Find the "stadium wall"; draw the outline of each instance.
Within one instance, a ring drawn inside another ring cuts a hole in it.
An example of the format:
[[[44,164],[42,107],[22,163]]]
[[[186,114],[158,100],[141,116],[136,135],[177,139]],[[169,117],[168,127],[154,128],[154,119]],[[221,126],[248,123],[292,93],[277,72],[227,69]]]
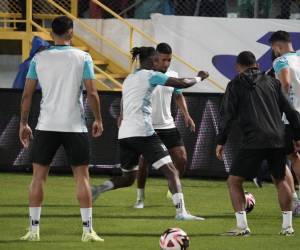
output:
[[[239,146],[239,134],[237,130],[231,135],[225,149],[225,159],[224,163],[217,160],[215,156],[215,139],[219,124],[219,117],[218,113],[219,105],[222,95],[218,94],[198,94],[186,93],[186,99],[191,115],[195,122],[196,126],[196,132],[192,133],[185,125],[182,117],[173,105],[173,114],[177,126],[180,131],[187,149],[188,159],[188,167],[187,176],[222,177],[226,177],[234,154],[237,150]],[[31,148],[25,149],[21,147],[18,136],[19,124],[20,101],[22,92],[17,90],[7,89],[0,89],[0,171],[19,171],[24,172],[31,170],[30,153]],[[120,174],[119,165],[119,151],[117,139],[117,118],[120,112],[119,106],[121,94],[113,92],[105,92],[100,94],[101,100],[101,105],[104,127],[104,134],[99,138],[95,139],[90,136],[91,166],[91,172],[95,173],[116,174]],[[51,164],[53,172],[57,173],[62,172],[70,172],[70,168],[63,149],[60,147]],[[41,93],[37,92],[34,96],[30,115],[29,124],[33,129],[36,125],[39,113],[39,106],[41,98]],[[90,129],[94,118],[85,99],[85,108],[87,124]],[[158,173],[152,170],[152,174],[158,174]]]
[[[208,70],[212,78],[225,88],[228,82],[235,74],[234,64],[236,55],[243,50],[250,50],[254,52],[262,69],[266,70],[270,68],[272,64],[271,59],[271,52],[268,40],[271,32],[282,29],[291,32],[292,37],[295,49],[300,49],[300,34],[299,30],[300,20],[263,19],[231,18],[218,18],[175,16],[170,16],[158,14],[153,14],[150,20],[142,20],[130,19],[129,21],[153,37],[160,42],[168,42],[176,53],[197,68]],[[100,20],[82,19],[97,30],[113,41],[125,50],[129,50],[129,30],[120,21],[113,19]],[[90,37],[81,30],[77,25],[75,30],[92,43],[94,42],[95,47],[105,51],[114,57],[118,57],[114,52],[105,47],[105,45]],[[221,91],[209,83],[207,84],[197,85],[185,91],[190,92],[219,92]],[[194,73],[187,67],[173,59],[172,68],[182,76],[189,76]],[[135,33],[134,46],[142,46],[153,45]],[[128,61],[117,60],[127,66]]]

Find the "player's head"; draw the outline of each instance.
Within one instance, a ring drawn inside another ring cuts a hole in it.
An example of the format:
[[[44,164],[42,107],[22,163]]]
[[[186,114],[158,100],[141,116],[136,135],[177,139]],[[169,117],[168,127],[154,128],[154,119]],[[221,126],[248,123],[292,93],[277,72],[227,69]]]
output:
[[[54,40],[55,41],[60,40],[69,41],[72,39],[73,33],[73,20],[66,16],[59,16],[54,19],[52,23],[52,30],[51,34]]]
[[[161,73],[166,73],[168,69],[170,66],[172,58],[172,49],[170,45],[166,43],[161,43],[157,45],[156,50],[158,54],[158,71],[163,72]]]
[[[248,51],[243,51],[237,56],[236,63],[236,68],[239,73],[241,73],[250,68],[257,68],[258,66],[255,55],[252,52]]]
[[[134,47],[131,51],[132,56],[132,60],[134,61],[138,59],[140,63],[140,68],[143,69],[154,69],[154,64],[156,69],[157,66],[157,62],[158,60],[157,58],[157,54],[154,47]]]
[[[285,31],[280,30],[273,33],[270,38],[269,41],[271,45],[272,49],[277,57],[289,52],[293,51],[293,49],[291,39],[289,33]]]

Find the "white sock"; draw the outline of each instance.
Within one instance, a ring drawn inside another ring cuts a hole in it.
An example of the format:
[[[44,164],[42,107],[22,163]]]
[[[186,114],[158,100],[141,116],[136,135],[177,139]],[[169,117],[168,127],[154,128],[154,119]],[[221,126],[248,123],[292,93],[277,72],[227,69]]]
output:
[[[174,206],[175,204],[176,210],[176,214],[185,214],[187,213],[186,210],[185,206],[183,193],[175,193],[175,195],[174,193],[172,197],[173,201]]]
[[[80,211],[82,219],[83,231],[86,232],[91,232],[92,230],[92,208],[80,208]]]
[[[283,220],[282,227],[284,229],[290,227],[292,227],[292,211],[282,211]]]
[[[292,195],[293,200],[298,200],[298,197],[296,192],[295,191]]]
[[[112,181],[110,180],[105,181],[102,185],[101,184],[98,188],[97,186],[99,192],[102,193],[113,189],[114,187],[114,185]]]
[[[145,189],[138,188],[137,191],[137,200],[140,201],[144,201],[145,197]]]
[[[36,232],[39,231],[40,218],[41,214],[41,207],[29,207],[30,224],[30,229],[32,232]]]
[[[237,223],[237,227],[241,229],[244,229],[248,227],[246,213],[245,211],[240,211],[235,213]]]

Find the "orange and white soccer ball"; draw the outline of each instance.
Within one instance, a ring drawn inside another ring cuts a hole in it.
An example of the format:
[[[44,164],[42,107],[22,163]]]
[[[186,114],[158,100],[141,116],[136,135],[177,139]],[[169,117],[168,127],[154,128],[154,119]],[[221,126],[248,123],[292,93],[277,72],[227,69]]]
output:
[[[160,238],[159,244],[161,249],[162,250],[188,250],[189,248],[190,241],[188,236],[187,235],[182,229],[178,228],[169,228],[164,232]]]

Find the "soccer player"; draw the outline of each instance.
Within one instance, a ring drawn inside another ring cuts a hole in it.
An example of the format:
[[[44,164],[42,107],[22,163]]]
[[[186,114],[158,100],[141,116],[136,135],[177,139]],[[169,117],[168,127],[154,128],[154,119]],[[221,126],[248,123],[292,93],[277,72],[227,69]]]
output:
[[[292,43],[290,37],[289,33],[284,31],[278,31],[273,33],[269,40],[276,57],[279,57],[274,60],[273,67],[275,71],[276,78],[280,80],[283,92],[288,98],[290,102],[299,113],[300,111],[300,51],[294,51]],[[288,158],[291,160],[292,166],[299,183],[300,179],[300,156],[298,152],[294,152],[293,147],[293,140],[291,127],[286,119],[285,120],[286,128],[286,147]]]
[[[291,189],[293,198],[293,215],[295,216],[299,216],[300,214],[300,204],[297,193],[295,189],[295,186],[294,177],[289,167],[287,166],[286,165],[286,170],[285,177]],[[254,183],[259,187],[262,187],[262,177],[259,175],[263,173],[261,173],[254,179]],[[289,138],[286,137],[286,140],[288,155],[290,151],[291,153],[291,145],[292,143],[291,138],[287,137]],[[264,73],[274,78],[276,78],[275,71],[273,67],[271,69]],[[275,61],[277,57],[272,49],[272,62],[274,62]],[[293,153],[293,149],[292,147],[292,151]]]
[[[119,131],[118,137],[120,145],[120,152],[122,176],[114,177],[110,180],[105,181],[101,186],[92,186],[93,198],[97,197],[102,193],[111,190],[130,186],[134,183],[140,155],[143,155],[147,162],[156,169],[160,169],[168,180],[169,189],[173,195],[172,197],[176,210],[176,219],[181,220],[202,220],[202,218],[191,215],[186,211],[181,185],[177,171],[173,164],[167,149],[155,132],[152,122],[152,94],[157,85],[179,88],[187,88],[201,81],[202,73],[197,74],[201,77],[179,79],[168,76],[160,72],[153,71],[157,66],[158,57],[157,53],[153,47],[142,47],[132,49],[133,61],[138,57],[140,62],[140,69],[134,73],[129,75],[124,81],[122,93],[123,97],[123,119]]]
[[[55,45],[44,51],[37,53],[31,62],[22,99],[19,137],[24,147],[28,147],[32,136],[32,131],[28,124],[28,118],[33,94],[38,81],[42,89],[42,98],[40,112],[32,147],[33,176],[29,191],[29,210],[30,224],[29,231],[20,239],[28,241],[40,241],[39,228],[44,185],[49,171],[49,166],[58,148],[63,145],[66,152],[75,177],[77,196],[79,202],[83,228],[82,241],[104,241],[94,231],[92,225],[92,200],[89,182],[89,174],[88,170],[89,154],[88,134],[85,119],[82,94],[83,82],[87,92],[87,97],[95,118],[92,128],[92,137],[99,137],[103,130],[99,98],[93,79],[95,78],[91,56],[85,52],[70,46],[73,33],[73,21],[64,15],[53,19],[51,34]]]
[[[187,157],[185,148],[179,132],[175,125],[174,120],[171,114],[171,104],[173,93],[175,96],[175,100],[184,118],[185,123],[194,133],[195,129],[195,125],[188,111],[185,99],[180,89],[169,87],[157,86],[153,92],[152,101],[152,121],[154,130],[168,150],[174,164],[179,173],[179,177],[183,175],[187,162]],[[172,49],[168,43],[161,43],[157,45],[156,50],[158,53],[158,66],[157,70],[163,73],[170,77],[178,77],[178,73],[169,69],[172,58]],[[136,208],[144,208],[145,191],[146,179],[148,175],[148,165],[144,158],[142,157],[139,163],[139,168],[137,176],[137,200],[134,206]]]
[[[279,81],[260,72],[257,65],[255,56],[250,51],[246,51],[239,54],[237,58],[237,69],[239,73],[228,85],[224,97],[221,108],[221,126],[217,138],[216,156],[222,161],[224,147],[233,122],[236,119],[243,133],[243,142],[242,147],[234,160],[229,174],[228,183],[229,191],[237,222],[237,228],[225,234],[235,236],[245,236],[250,235],[250,230],[247,223],[245,208],[245,197],[243,187],[244,180],[255,177],[260,167],[263,160],[267,160],[271,174],[274,179],[278,194],[279,202],[282,212],[283,219],[281,235],[293,235],[294,231],[292,225],[292,195],[291,190],[285,178],[285,166],[286,162],[285,145],[285,136],[284,125],[282,121],[282,112],[285,113],[293,131],[293,138],[295,141],[295,151],[300,147],[300,115],[289,103],[281,91],[281,87]]]

